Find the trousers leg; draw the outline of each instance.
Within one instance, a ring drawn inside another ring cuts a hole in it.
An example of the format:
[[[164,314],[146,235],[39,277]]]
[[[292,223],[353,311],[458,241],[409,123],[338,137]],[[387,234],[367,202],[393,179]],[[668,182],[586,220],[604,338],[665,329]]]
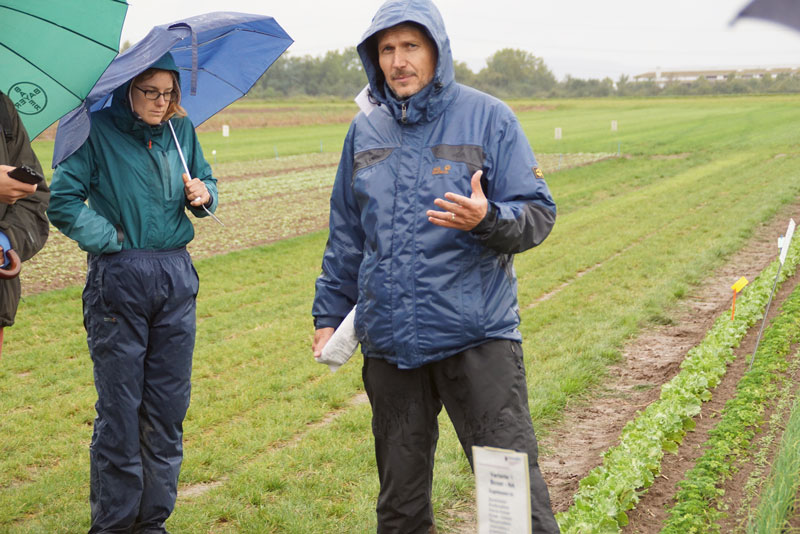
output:
[[[135,301],[125,297],[124,277],[118,279],[116,266],[96,258],[90,262],[83,299],[85,324],[88,345],[94,368],[94,381],[98,396],[93,434],[90,449],[90,481],[91,533],[130,532],[138,513],[143,483],[139,439],[138,411],[140,406],[143,377],[143,365],[147,344],[147,318]]]
[[[548,491],[538,464],[538,447],[529,410],[527,389],[521,344],[505,340],[493,340],[431,365],[436,388],[455,428],[462,446],[472,467],[472,446],[488,446],[508,449],[527,453],[529,468],[533,533],[549,534],[558,533],[559,529],[552,510]]]
[[[179,474],[183,456],[182,425],[190,402],[192,356],[195,342],[195,310],[198,280],[188,253],[183,251],[173,254],[152,259],[156,264],[156,291],[164,291],[159,309],[153,310],[150,327],[150,341],[144,365],[144,383],[140,419],[140,440],[143,475],[143,490],[135,531],[151,533],[165,532],[164,523],[173,511],[176,500]]]
[[[373,411],[372,426],[380,485],[380,492],[377,505],[378,534],[427,534],[434,531],[434,520],[431,499],[434,456],[438,439],[438,416],[442,405],[431,385],[428,368],[403,370],[383,360],[365,357],[362,374],[365,386]]]

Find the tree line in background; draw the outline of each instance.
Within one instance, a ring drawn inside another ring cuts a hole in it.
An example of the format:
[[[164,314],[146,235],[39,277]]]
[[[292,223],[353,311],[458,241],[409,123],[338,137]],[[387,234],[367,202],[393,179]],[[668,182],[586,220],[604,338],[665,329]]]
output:
[[[738,78],[732,73],[723,81],[709,81],[702,77],[693,82],[671,82],[663,86],[651,81],[633,81],[625,74],[615,82],[610,78],[585,80],[568,76],[564,81],[558,81],[540,58],[520,49],[502,49],[488,58],[486,67],[475,73],[463,62],[455,61],[455,80],[503,99],[520,98],[595,97],[620,96],[661,96],[762,93],[800,93],[800,77],[782,73],[775,78],[747,79]],[[309,56],[296,57],[284,53],[248,93],[254,98],[310,97],[353,97],[366,85],[366,76],[354,46],[341,51],[330,51],[319,57]]]

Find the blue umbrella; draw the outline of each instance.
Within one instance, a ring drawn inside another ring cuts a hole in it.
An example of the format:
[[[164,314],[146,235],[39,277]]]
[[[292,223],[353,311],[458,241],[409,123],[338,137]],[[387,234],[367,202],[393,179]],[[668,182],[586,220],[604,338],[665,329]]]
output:
[[[173,23],[154,27],[147,36],[114,59],[82,104],[59,122],[54,149],[53,168],[74,152],[87,140],[90,129],[90,113],[110,105],[113,91],[148,68],[167,52],[171,53],[181,73],[181,103],[195,127],[237,99],[245,95],[275,60],[294,42],[275,20],[268,16],[226,12],[217,12],[197,16]]]
[[[800,31],[800,0],[753,0],[746,6],[739,13],[732,23],[740,18],[747,17],[757,18],[783,24],[792,28]]]

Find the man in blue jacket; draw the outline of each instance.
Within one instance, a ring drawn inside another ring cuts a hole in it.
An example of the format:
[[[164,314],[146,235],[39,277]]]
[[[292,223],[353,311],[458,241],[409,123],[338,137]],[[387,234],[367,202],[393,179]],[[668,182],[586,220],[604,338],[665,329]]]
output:
[[[439,12],[429,0],[389,0],[379,9],[358,48],[369,82],[368,92],[348,132],[331,197],[330,232],[312,310],[316,328],[313,350],[317,357],[335,329],[356,303],[355,330],[364,355],[363,378],[373,411],[373,429],[381,488],[377,505],[378,533],[417,534],[435,532],[431,498],[434,453],[438,436],[437,417],[444,404],[470,462],[472,445],[501,447],[526,452],[529,458],[533,532],[558,533],[547,490],[538,466],[536,440],[529,412],[512,255],[542,243],[554,225],[556,208],[528,142],[514,114],[501,101],[455,82],[449,41]]]

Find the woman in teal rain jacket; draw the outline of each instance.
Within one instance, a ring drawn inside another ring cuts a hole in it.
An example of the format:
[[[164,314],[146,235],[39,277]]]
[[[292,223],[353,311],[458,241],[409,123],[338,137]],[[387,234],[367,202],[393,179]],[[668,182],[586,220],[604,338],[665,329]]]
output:
[[[98,396],[90,454],[91,532],[165,533],[164,522],[174,509],[182,452],[182,423],[189,405],[191,364],[195,337],[195,302],[199,281],[185,246],[193,238],[194,230],[186,210],[201,218],[207,214],[202,206],[213,212],[218,204],[216,182],[204,158],[192,124],[181,107],[178,69],[169,53],[114,92],[112,105],[91,115],[91,133],[83,146],[56,168],[51,186],[52,196],[48,214],[52,223],[88,253],[88,271],[83,297],[84,322]],[[167,120],[172,124],[192,177],[186,176]]]

